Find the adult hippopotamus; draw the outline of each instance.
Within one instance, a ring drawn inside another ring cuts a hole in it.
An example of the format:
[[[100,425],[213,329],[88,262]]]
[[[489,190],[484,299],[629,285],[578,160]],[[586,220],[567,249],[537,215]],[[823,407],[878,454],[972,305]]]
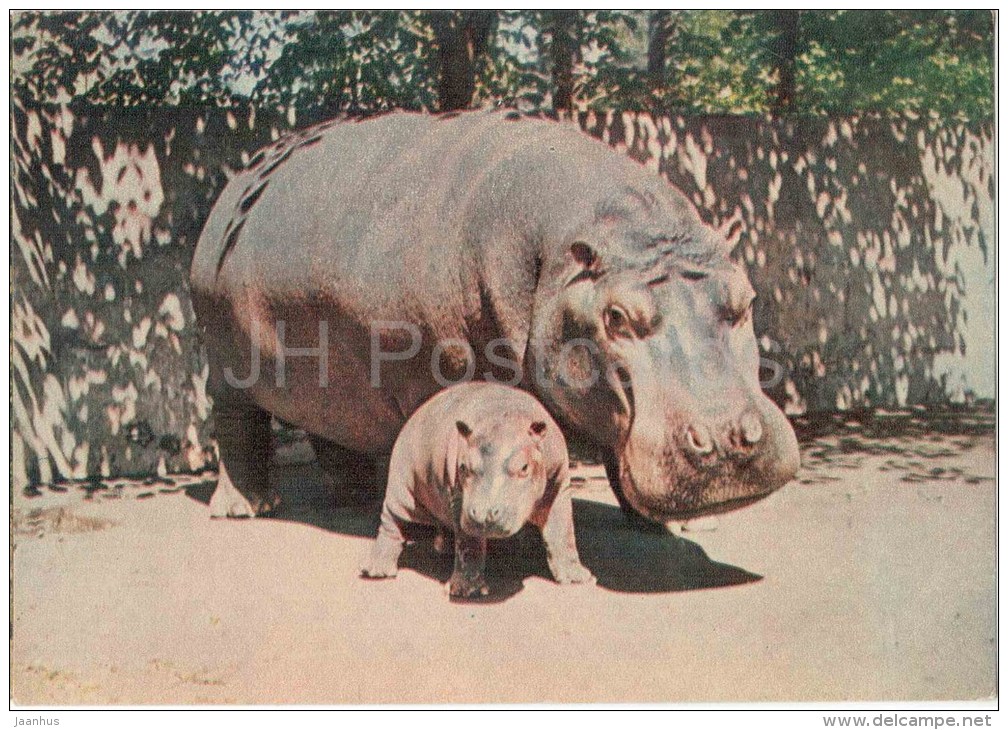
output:
[[[401,112],[357,122],[328,123],[291,135],[259,153],[223,190],[195,249],[191,277],[194,307],[205,337],[221,458],[220,480],[210,505],[214,516],[262,514],[276,504],[267,482],[269,413],[305,429],[331,452],[351,462],[389,452],[409,415],[432,394],[456,381],[472,378],[515,384],[537,396],[568,432],[597,445],[623,508],[658,522],[732,510],[764,497],[791,480],[799,464],[797,442],[785,415],[763,393],[758,380],[759,356],[751,319],[754,293],[743,269],[731,261],[725,239],[705,224],[680,192],[627,157],[567,124],[496,111],[439,116]]]

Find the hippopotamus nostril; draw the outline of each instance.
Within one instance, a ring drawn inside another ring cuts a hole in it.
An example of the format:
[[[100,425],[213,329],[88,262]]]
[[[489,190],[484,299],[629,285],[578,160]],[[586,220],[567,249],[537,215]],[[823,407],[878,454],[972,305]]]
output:
[[[696,454],[702,456],[710,454],[714,449],[714,443],[709,429],[705,426],[699,424],[695,424],[688,427],[686,431],[686,442],[688,447]]]
[[[763,427],[762,420],[758,414],[750,411],[743,415],[739,423],[740,433],[744,444],[749,445],[753,445],[761,440],[763,433]]]

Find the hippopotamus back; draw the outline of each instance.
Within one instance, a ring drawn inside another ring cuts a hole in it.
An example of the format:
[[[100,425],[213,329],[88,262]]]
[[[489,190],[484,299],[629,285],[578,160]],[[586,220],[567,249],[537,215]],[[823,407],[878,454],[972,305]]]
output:
[[[607,147],[565,126],[547,121],[509,118],[506,114],[479,112],[447,118],[416,114],[392,114],[365,122],[323,125],[277,143],[227,186],[198,243],[192,267],[192,287],[197,316],[219,361],[243,377],[252,370],[251,353],[258,349],[263,369],[248,391],[269,412],[346,447],[361,451],[388,451],[409,413],[441,386],[431,375],[430,356],[434,342],[449,340],[468,342],[476,358],[475,376],[495,368],[483,358],[487,343],[504,337],[512,346],[511,359],[520,366],[524,358],[537,280],[548,254],[544,247],[563,238],[562,232],[591,216],[595,200],[632,179],[640,184],[640,167],[627,158],[615,165]],[[381,388],[372,387],[368,357],[375,322],[411,322],[421,329],[423,346],[412,362],[385,366]],[[318,358],[286,358],[285,385],[278,388],[274,361],[279,321],[288,347],[317,347],[321,340],[318,323],[326,322],[330,374],[325,389],[318,388]],[[444,379],[454,381],[465,372],[452,350],[444,353]],[[668,195],[676,191],[648,176],[649,186]],[[606,162],[606,176],[597,175],[599,162]]]

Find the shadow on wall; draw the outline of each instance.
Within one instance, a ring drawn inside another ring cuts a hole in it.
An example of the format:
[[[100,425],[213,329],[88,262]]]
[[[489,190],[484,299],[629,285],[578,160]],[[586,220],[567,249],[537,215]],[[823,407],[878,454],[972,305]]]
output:
[[[203,221],[229,173],[247,163],[252,153],[290,128],[293,115],[239,109],[31,107],[14,98],[11,107],[12,194],[11,269],[12,476],[14,488],[64,478],[194,471],[215,465],[208,424],[207,369],[194,324],[187,283],[188,264]],[[787,376],[772,394],[793,413],[868,406],[942,402],[951,395],[935,357],[964,350],[962,300],[967,282],[954,262],[957,249],[978,248],[987,255],[987,235],[993,226],[992,125],[946,127],[933,121],[830,119],[777,122],[748,118],[665,118],[613,113],[581,116],[581,125],[665,176],[687,193],[710,224],[741,224],[738,254],[747,264],[760,297],[755,324],[765,355],[782,365]]]

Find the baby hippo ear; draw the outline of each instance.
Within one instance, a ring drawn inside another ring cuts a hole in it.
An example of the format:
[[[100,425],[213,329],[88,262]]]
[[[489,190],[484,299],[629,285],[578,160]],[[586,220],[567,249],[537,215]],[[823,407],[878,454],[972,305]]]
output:
[[[535,421],[530,425],[529,433],[535,441],[541,441],[545,434],[548,425],[543,421]]]
[[[456,421],[456,427],[459,433],[463,438],[467,439],[472,435],[472,431],[468,425],[464,421],[458,420],[460,421]]]

